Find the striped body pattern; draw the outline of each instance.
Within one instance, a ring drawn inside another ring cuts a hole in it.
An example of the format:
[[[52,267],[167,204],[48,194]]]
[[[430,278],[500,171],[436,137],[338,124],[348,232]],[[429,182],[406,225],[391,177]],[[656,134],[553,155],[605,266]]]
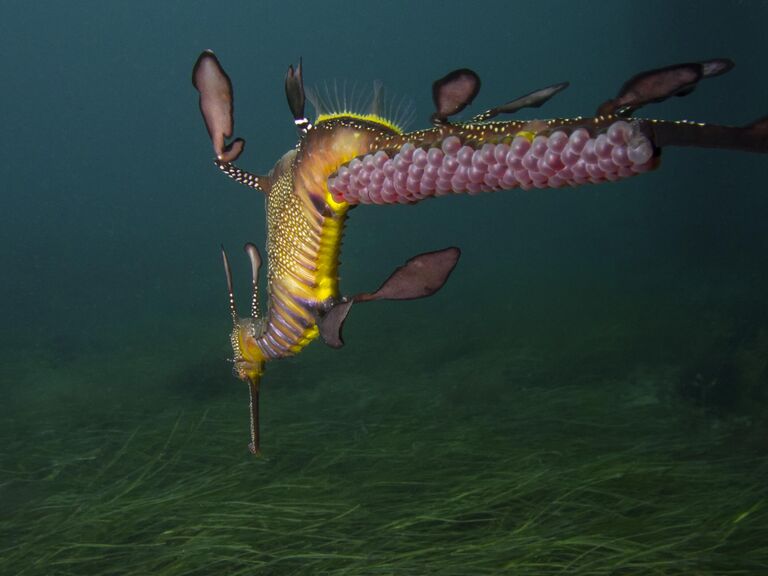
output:
[[[348,203],[334,201],[327,190],[327,179],[343,164],[371,150],[375,145],[375,139],[391,135],[393,131],[386,125],[376,126],[369,121],[350,119],[331,119],[315,125],[295,151],[288,152],[275,167],[269,177],[272,184],[267,195],[268,311],[260,331],[240,330],[241,353],[246,349],[251,359],[268,360],[294,355],[318,335],[317,316],[338,298],[338,260]]]

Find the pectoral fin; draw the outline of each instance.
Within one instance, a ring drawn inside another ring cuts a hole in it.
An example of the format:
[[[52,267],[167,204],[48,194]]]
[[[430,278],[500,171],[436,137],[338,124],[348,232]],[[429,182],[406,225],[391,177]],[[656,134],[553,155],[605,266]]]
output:
[[[441,250],[420,254],[410,259],[402,266],[396,269],[376,292],[359,294],[351,298],[345,298],[331,305],[318,319],[318,327],[323,341],[332,348],[340,348],[344,344],[341,332],[346,318],[353,303],[384,299],[393,300],[407,300],[428,297],[439,291],[446,282],[457,263],[460,256],[460,250],[454,246]]]

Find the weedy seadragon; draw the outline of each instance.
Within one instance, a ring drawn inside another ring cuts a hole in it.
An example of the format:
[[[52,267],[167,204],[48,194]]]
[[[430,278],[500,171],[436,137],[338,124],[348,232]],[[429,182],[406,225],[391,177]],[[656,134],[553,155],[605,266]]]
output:
[[[662,149],[671,146],[691,146],[768,153],[768,116],[744,126],[725,126],[686,121],[667,121],[633,117],[634,112],[647,104],[691,93],[701,80],[721,75],[734,68],[730,59],[718,59],[674,65],[637,74],[624,83],[617,96],[601,104],[593,117],[498,121],[496,117],[540,106],[567,86],[566,82],[543,88],[476,115],[468,122],[449,121],[473,101],[481,87],[478,75],[469,69],[458,69],[432,83],[434,109],[430,128],[407,132],[379,112],[375,98],[370,112],[324,111],[312,122],[305,116],[305,94],[301,65],[288,67],[284,89],[299,137],[296,147],[285,154],[266,175],[258,175],[234,166],[246,143],[240,137],[228,142],[234,130],[232,83],[212,51],[204,51],[193,68],[193,83],[200,95],[200,108],[213,145],[216,165],[233,180],[265,194],[267,234],[267,308],[262,315],[259,304],[259,272],[262,260],[256,245],[245,244],[252,268],[251,315],[240,318],[236,310],[229,263],[222,247],[233,326],[231,337],[236,375],[250,385],[251,451],[259,454],[259,385],[267,361],[295,355],[319,335],[330,347],[342,347],[341,328],[353,304],[382,299],[401,300],[431,296],[444,285],[461,255],[456,246],[417,255],[392,273],[376,291],[343,297],[338,278],[340,246],[348,209],[359,204],[412,204],[427,198],[452,194],[488,192],[516,188],[554,188],[614,181],[651,171],[658,166]]]

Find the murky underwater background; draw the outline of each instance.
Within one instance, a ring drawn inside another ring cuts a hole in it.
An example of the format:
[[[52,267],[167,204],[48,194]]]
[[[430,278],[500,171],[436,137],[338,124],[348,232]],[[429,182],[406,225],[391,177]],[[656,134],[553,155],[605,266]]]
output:
[[[764,574],[768,572],[768,208],[766,156],[668,148],[658,171],[627,182],[592,187],[440,199],[411,207],[362,207],[351,213],[342,258],[342,286],[347,293],[373,288],[397,265],[417,253],[457,244],[464,254],[448,285],[431,300],[381,303],[352,310],[340,352],[315,343],[297,358],[270,365],[263,383],[264,458],[253,459],[247,451],[247,389],[231,375],[227,302],[218,244],[230,247],[240,300],[247,302],[249,267],[239,248],[246,240],[264,245],[263,198],[218,175],[189,77],[199,51],[214,48],[235,84],[237,133],[249,142],[240,164],[256,172],[266,170],[296,141],[283,90],[284,69],[303,55],[306,84],[383,81],[391,93],[412,97],[417,128],[428,124],[432,81],[455,67],[472,67],[484,81],[472,111],[480,111],[545,85],[569,79],[572,87],[529,117],[588,115],[636,72],[661,65],[725,56],[738,63],[730,75],[704,82],[694,94],[645,109],[648,116],[741,124],[768,113],[765,34],[768,6],[764,1],[598,2],[230,2],[34,3],[5,0],[0,6],[0,132],[0,574],[516,574]]]

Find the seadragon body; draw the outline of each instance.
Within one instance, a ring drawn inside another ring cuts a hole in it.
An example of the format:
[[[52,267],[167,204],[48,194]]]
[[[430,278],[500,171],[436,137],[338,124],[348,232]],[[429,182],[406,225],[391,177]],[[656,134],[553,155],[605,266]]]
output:
[[[538,90],[474,117],[471,122],[451,122],[447,119],[467,106],[479,92],[480,78],[468,69],[454,71],[433,84],[435,108],[431,128],[405,133],[394,123],[378,114],[322,113],[313,124],[304,115],[304,93],[301,68],[289,68],[285,83],[286,94],[300,137],[297,147],[285,154],[265,177],[247,172],[233,165],[245,146],[241,138],[226,144],[233,131],[232,83],[210,50],[200,55],[193,72],[193,83],[200,93],[200,106],[215,150],[217,166],[233,179],[266,194],[268,310],[260,314],[258,288],[261,257],[254,244],[245,245],[252,264],[253,294],[251,316],[240,319],[235,307],[229,263],[223,251],[234,328],[231,336],[236,374],[251,385],[251,451],[259,452],[258,406],[259,384],[266,362],[296,354],[319,335],[332,347],[342,346],[341,328],[352,304],[379,299],[412,299],[431,295],[443,286],[461,254],[453,247],[416,256],[395,271],[375,292],[346,297],[340,293],[338,278],[339,251],[348,210],[358,204],[414,203],[431,196],[486,192],[515,188],[548,188],[614,181],[656,169],[662,147],[677,145],[736,149],[754,152],[768,152],[768,120],[737,127],[632,118],[631,113],[647,103],[689,93],[701,79],[726,73],[734,65],[726,59],[678,65],[642,73],[627,81],[617,97],[601,104],[595,117],[522,121],[498,121],[493,118],[527,107],[537,107],[568,85],[564,83]]]

